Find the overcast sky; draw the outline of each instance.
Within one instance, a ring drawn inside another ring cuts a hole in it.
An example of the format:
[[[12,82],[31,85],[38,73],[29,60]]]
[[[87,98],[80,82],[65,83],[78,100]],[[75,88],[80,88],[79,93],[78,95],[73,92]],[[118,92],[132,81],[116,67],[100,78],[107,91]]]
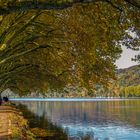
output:
[[[123,51],[122,56],[121,55],[120,60],[119,58],[116,62],[117,67],[120,68],[127,68],[134,65],[137,65],[139,63],[131,61],[131,58],[135,56],[137,53],[138,55],[138,51],[133,51],[129,49],[125,48],[127,47],[122,47]]]

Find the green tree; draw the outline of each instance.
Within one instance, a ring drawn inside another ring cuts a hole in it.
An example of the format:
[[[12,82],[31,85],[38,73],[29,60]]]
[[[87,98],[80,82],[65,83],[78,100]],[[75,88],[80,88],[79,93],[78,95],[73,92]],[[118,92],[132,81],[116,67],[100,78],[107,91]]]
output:
[[[63,80],[62,72],[66,77],[65,72],[69,72],[71,65],[71,61],[65,62],[70,54],[67,53],[69,48],[63,45],[60,49],[58,46],[59,43],[62,42],[62,32],[56,27],[51,18],[48,17],[49,20],[47,22],[42,22],[43,18],[43,11],[29,11],[31,12],[15,13],[4,16],[1,22],[0,43],[1,41],[0,58],[0,76],[1,90],[4,90],[6,88],[10,88],[16,91],[20,92],[30,92],[38,89],[42,90],[46,89],[47,91],[48,86],[53,88],[58,87],[64,84]]]
[[[131,47],[132,45],[137,49],[139,38],[132,39],[129,32],[138,31],[139,26],[138,22],[140,17],[139,16],[140,10],[137,8],[139,3],[135,4],[135,7],[130,5],[130,1],[124,1],[124,0],[109,2],[111,1],[99,2],[90,1],[94,4],[80,4],[90,2],[86,1],[63,1],[62,3],[58,3],[50,1],[29,1],[24,1],[14,1],[0,2],[0,8],[1,14],[0,23],[1,27],[0,32],[0,76],[1,90],[8,88],[18,92],[29,92],[38,90],[45,91],[49,88],[53,89],[68,86],[66,85],[83,86],[87,88],[95,88],[95,84],[99,84],[108,86],[108,81],[115,78],[115,67],[114,62],[120,55],[121,51],[120,46],[120,42]],[[52,6],[48,11],[42,10],[33,10],[27,11],[27,9],[47,9],[48,6]],[[49,10],[52,9],[58,9],[60,8],[65,9],[61,11],[57,10]],[[44,8],[40,6],[44,6]]]

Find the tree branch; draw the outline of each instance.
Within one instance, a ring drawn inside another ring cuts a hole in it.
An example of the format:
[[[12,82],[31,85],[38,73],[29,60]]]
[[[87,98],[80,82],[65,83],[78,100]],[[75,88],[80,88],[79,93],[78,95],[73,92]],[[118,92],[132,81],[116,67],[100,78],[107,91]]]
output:
[[[30,64],[19,64],[21,65],[17,65],[11,69],[2,73],[0,73],[0,81],[7,75],[15,73],[23,72],[21,71],[26,70],[31,67],[31,68],[34,67],[38,68],[39,66],[38,65]]]
[[[36,0],[38,2],[35,2],[35,0],[29,0],[27,1],[28,0],[17,1],[13,0],[13,3],[12,1],[8,2],[0,2],[0,13],[1,15],[8,14],[14,12],[18,12],[25,11],[33,9],[39,10],[44,9],[49,10],[54,9],[58,10],[65,9],[74,5],[78,3],[91,3],[100,2],[98,1],[106,2],[106,0],[68,0],[62,1],[60,4],[60,1],[52,1],[54,0],[50,1],[44,0],[45,1]],[[140,8],[140,1],[138,0],[123,0],[130,4],[138,8]]]
[[[125,1],[131,5],[140,9],[140,0],[123,0]]]
[[[14,35],[6,42],[7,46],[9,46],[13,40],[14,39],[22,32],[24,31],[27,26],[28,28],[28,25],[36,19],[41,13],[42,12],[37,12],[35,15],[31,16],[31,17],[20,29],[16,31]]]
[[[112,0],[107,0],[105,1],[113,7],[113,8],[118,9],[121,13],[123,11],[121,7],[117,5],[116,5],[112,2],[110,1]]]
[[[0,65],[1,65],[6,62],[16,58],[24,55],[37,50],[43,48],[47,48],[52,46],[46,45],[43,46],[39,46],[35,47],[23,52],[10,56],[0,61]]]

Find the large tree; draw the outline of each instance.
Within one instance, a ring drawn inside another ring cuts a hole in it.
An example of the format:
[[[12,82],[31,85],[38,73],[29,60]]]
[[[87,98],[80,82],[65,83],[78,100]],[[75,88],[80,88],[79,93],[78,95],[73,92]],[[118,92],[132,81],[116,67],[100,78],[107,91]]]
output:
[[[48,16],[46,21],[44,21],[44,15],[46,19],[47,12],[43,15],[44,11],[32,11],[28,12],[25,12],[7,15],[1,19],[1,33],[0,31],[1,38],[0,43],[1,41],[0,56],[0,80],[1,90],[4,90],[5,88],[9,88],[19,91],[17,92],[23,91],[27,92],[34,91],[40,88],[40,89],[45,88],[46,91],[48,87],[59,87],[60,85],[64,85],[64,81],[62,81],[62,73],[69,72],[70,70],[70,64],[71,60],[67,62],[68,58],[70,59],[68,49],[70,48],[64,46],[60,47],[60,42],[62,46],[64,41],[62,33],[58,27],[57,27],[53,21],[53,19]]]
[[[84,86],[92,89],[94,84],[98,84],[107,85],[109,80],[115,77],[115,61],[119,56],[121,52],[120,44],[123,43],[127,46],[134,49],[138,49],[139,31],[139,26],[140,12],[138,7],[138,3],[133,6],[134,4],[128,1],[121,0],[119,1],[75,1],[62,1],[64,2],[55,4],[56,1],[44,3],[46,1],[18,1],[14,1],[0,2],[1,6],[0,9],[1,13],[0,26],[0,70],[0,89],[3,90],[9,88],[19,93],[28,92],[39,90],[45,91],[49,88],[60,88],[69,85]],[[62,7],[65,10],[28,10],[31,9],[47,9],[48,4],[54,6],[49,9],[58,9]],[[92,2],[92,4],[80,4],[72,5],[75,3],[85,3],[88,2]],[[133,38],[130,33],[133,32],[138,36]],[[44,8],[40,6],[44,6]],[[72,8],[65,8],[70,7]]]

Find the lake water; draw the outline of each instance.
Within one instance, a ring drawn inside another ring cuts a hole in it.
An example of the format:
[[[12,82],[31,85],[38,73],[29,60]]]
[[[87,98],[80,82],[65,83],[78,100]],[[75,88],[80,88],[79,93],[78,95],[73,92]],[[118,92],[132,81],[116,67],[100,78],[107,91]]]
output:
[[[58,126],[62,127],[63,130],[67,133],[70,138],[73,138],[77,140],[84,136],[88,136],[89,135],[92,140],[140,140],[140,99],[122,100],[116,99],[118,100],[105,100],[83,101],[83,100],[78,102],[73,100],[74,101],[19,101],[23,104],[26,105],[29,110],[37,116],[35,117],[42,117],[42,119],[46,119],[50,121],[52,123]],[[45,120],[42,124],[45,129]],[[36,124],[37,127],[40,124]]]

